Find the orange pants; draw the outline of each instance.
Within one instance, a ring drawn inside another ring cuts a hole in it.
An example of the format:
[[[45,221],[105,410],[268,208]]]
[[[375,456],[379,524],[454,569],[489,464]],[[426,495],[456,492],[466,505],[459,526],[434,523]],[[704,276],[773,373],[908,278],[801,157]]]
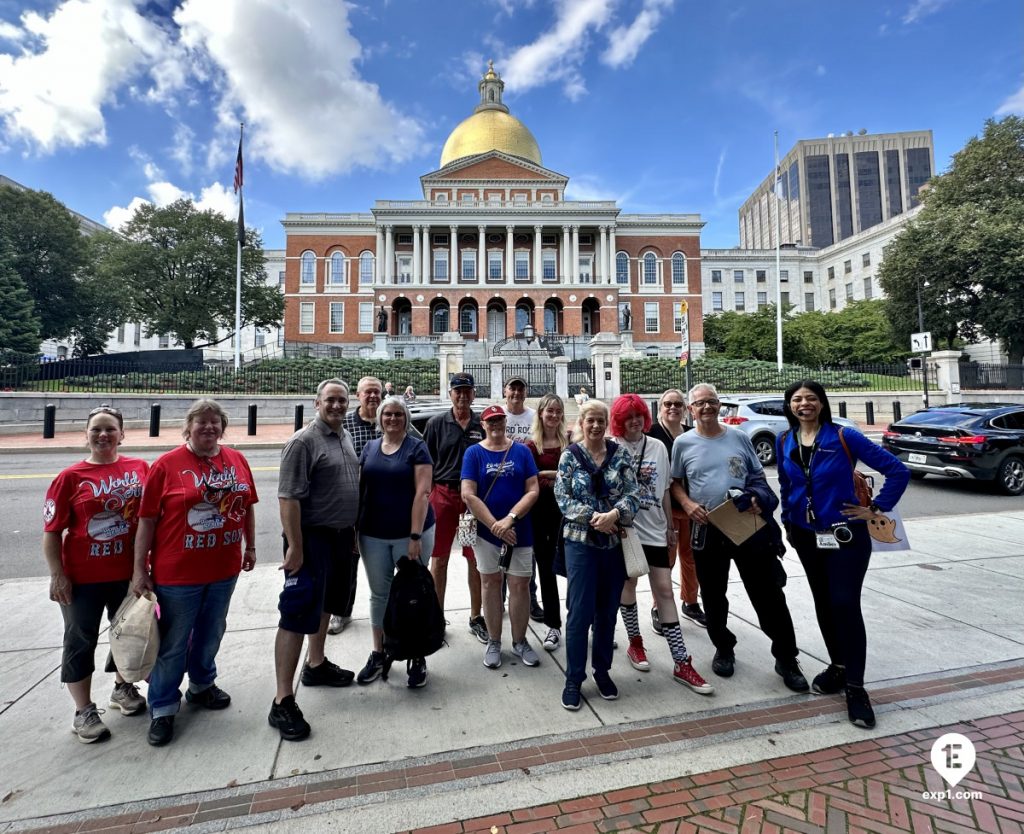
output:
[[[672,508],[672,523],[677,535],[677,553],[670,554],[670,561],[674,561],[678,558],[681,588],[680,597],[685,604],[697,604],[699,588],[693,554],[690,542],[690,520],[686,513],[680,509]]]

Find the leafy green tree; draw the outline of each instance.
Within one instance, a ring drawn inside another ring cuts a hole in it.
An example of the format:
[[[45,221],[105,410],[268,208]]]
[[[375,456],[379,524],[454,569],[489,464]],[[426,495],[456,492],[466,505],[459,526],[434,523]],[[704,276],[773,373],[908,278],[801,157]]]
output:
[[[0,256],[0,308],[3,312],[0,316],[0,352],[10,352],[28,354],[34,354],[38,352],[40,344],[40,324],[35,312],[31,296],[20,277],[11,264],[10,253]]]
[[[890,315],[894,327],[902,337],[910,326],[917,329],[917,294],[920,286],[925,328],[949,346],[958,338],[972,341],[981,335],[1001,341],[1013,364],[1024,360],[1024,153],[1024,118],[1010,115],[1001,121],[987,120],[981,137],[974,137],[954,156],[950,171],[934,178],[921,193],[923,209],[887,248],[878,278],[890,301]]]
[[[839,313],[825,314],[823,335],[828,346],[826,362],[830,364],[855,364],[888,363],[898,360],[907,351],[896,346],[892,326],[886,314],[887,301],[879,299],[857,301],[847,304]]]
[[[131,320],[141,321],[150,333],[166,334],[188,348],[203,347],[229,339],[235,324],[236,223],[211,210],[199,211],[191,201],[183,199],[161,208],[148,204],[139,207],[132,219],[121,229],[122,237],[108,241],[99,273],[121,282]],[[284,301],[277,287],[265,284],[263,245],[257,232],[248,228],[242,258],[242,326],[275,327],[282,321]],[[229,331],[227,336],[217,337],[220,329]]]
[[[10,253],[9,265],[21,279],[33,302],[35,315],[39,322],[39,334],[42,339],[63,339],[71,336],[78,323],[92,318],[95,310],[80,292],[82,278],[89,268],[89,250],[81,232],[78,218],[48,193],[0,185],[0,246]]]

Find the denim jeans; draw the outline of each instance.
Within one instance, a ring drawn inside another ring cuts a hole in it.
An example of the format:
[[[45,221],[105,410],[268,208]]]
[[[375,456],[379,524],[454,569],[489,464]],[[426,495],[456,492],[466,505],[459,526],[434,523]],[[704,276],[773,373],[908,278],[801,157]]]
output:
[[[612,645],[619,603],[626,575],[621,547],[602,549],[565,539],[565,554],[568,583],[566,629],[566,680],[581,684],[586,678],[587,643],[590,630],[593,625],[592,656],[592,667],[595,672],[607,672],[612,665]]]
[[[159,603],[161,644],[156,664],[151,674],[148,695],[152,718],[177,714],[180,707],[180,686],[186,673],[193,691],[205,690],[214,683],[217,675],[215,659],[226,629],[226,619],[237,576],[211,583],[198,585],[156,585],[155,592]]]
[[[383,539],[359,535],[359,549],[370,586],[370,620],[372,627],[381,627],[395,571],[395,567],[400,559],[408,555],[409,538],[393,539]],[[433,551],[435,528],[435,524],[422,533],[420,562],[429,567],[430,558]]]

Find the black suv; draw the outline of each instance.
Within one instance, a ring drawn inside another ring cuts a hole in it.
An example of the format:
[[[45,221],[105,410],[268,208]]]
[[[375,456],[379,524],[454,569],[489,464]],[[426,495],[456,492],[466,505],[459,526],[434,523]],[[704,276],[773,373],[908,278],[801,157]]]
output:
[[[931,474],[993,482],[997,489],[1008,495],[1024,494],[1024,405],[999,403],[966,403],[933,407],[923,410],[891,424],[883,436],[882,445],[907,465],[916,480]]]

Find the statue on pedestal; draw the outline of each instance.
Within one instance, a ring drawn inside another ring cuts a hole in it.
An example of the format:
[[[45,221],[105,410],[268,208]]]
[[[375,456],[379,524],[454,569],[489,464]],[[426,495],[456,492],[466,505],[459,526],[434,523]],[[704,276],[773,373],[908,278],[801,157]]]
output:
[[[387,332],[388,322],[388,315],[384,306],[382,305],[377,315],[377,332],[383,333]]]

